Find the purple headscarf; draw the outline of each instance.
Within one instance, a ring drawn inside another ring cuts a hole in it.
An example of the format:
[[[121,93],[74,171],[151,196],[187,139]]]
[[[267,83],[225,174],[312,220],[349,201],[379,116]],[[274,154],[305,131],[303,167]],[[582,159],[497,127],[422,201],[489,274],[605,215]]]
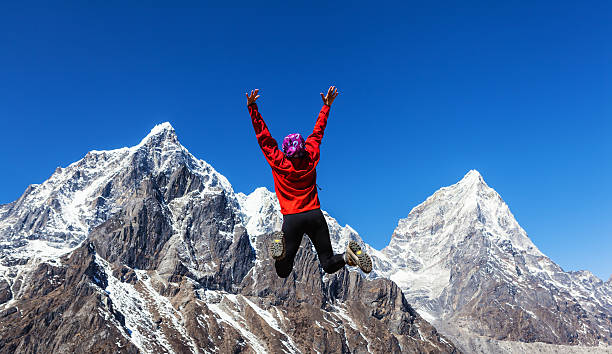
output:
[[[296,134],[291,134],[285,137],[283,141],[282,148],[286,156],[291,158],[294,157],[300,157],[304,156],[306,152],[305,149],[305,141],[299,133],[294,133]]]

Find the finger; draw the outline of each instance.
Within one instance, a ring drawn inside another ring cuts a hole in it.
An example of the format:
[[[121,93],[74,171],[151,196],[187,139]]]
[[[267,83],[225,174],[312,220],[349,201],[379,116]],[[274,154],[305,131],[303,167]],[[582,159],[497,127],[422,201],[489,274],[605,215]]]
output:
[[[332,91],[333,86],[330,86],[329,90],[328,88],[328,94],[327,92],[328,96]]]
[[[323,93],[320,93],[321,97],[322,97],[323,101],[325,101],[325,97]]]
[[[259,90],[260,89],[255,89],[255,94],[258,94]]]
[[[255,100],[259,98],[261,96],[257,95],[254,99]]]

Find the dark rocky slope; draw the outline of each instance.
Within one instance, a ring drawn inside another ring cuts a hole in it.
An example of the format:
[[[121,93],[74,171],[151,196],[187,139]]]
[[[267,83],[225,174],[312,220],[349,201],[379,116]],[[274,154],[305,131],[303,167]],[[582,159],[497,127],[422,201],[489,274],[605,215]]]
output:
[[[93,185],[89,182],[102,171],[78,172],[84,162],[72,166],[69,188],[60,183],[44,186],[47,201],[28,211],[27,205],[41,199],[24,194],[19,205],[4,206],[2,237],[7,243],[1,258],[5,270],[0,287],[0,353],[113,353],[297,352],[346,353],[385,352],[428,353],[457,352],[454,346],[416,313],[395,284],[387,279],[366,280],[360,272],[344,270],[330,276],[323,272],[309,241],[305,238],[297,257],[294,272],[286,279],[278,278],[263,245],[267,235],[250,238],[243,225],[239,206],[230,186],[212,170],[181,149],[173,133],[164,128],[160,135],[154,135],[130,152],[109,153],[103,158],[117,168]],[[43,257],[27,248],[42,240],[56,243],[63,239],[72,244],[81,239],[78,247],[59,257]],[[73,234],[58,235],[57,220],[71,220],[83,227]],[[89,191],[94,198],[62,197],[76,190]],[[74,218],[74,210],[81,210],[88,218]],[[25,228],[22,220],[37,220]],[[84,159],[105,154],[98,152]],[[16,219],[21,225],[9,224]],[[87,238],[78,239],[83,231]],[[74,199],[84,202],[76,206]],[[55,215],[41,219],[41,215]]]

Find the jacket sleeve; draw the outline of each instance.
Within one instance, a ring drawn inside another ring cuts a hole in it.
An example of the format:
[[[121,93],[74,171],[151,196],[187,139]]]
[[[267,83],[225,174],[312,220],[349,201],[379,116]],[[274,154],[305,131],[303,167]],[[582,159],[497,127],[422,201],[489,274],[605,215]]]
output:
[[[273,167],[278,167],[281,163],[284,155],[278,148],[277,142],[271,135],[260,113],[256,104],[250,104],[248,108],[257,139],[261,149],[269,164]]]
[[[318,161],[320,154],[320,146],[323,136],[329,114],[330,106],[325,104],[322,108],[319,114],[312,134],[307,138],[306,143],[306,149],[311,156],[314,161]]]

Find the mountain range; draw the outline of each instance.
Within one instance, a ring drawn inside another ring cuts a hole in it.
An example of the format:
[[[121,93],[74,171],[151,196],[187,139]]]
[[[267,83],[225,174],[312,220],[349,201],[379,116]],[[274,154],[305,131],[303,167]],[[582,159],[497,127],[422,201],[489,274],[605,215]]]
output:
[[[262,187],[249,194],[235,193],[228,179],[182,146],[169,122],[158,125],[136,146],[107,151],[92,151],[66,168],[59,168],[41,185],[30,185],[18,200],[0,207],[0,352],[193,352],[444,352],[503,351],[538,342],[572,347],[551,346],[547,350],[582,347],[606,351],[612,340],[612,281],[603,282],[588,271],[565,272],[533,244],[501,198],[475,169],[468,172],[460,182],[440,189],[399,221],[388,246],[379,251],[364,243],[357,231],[325,213],[334,250],[342,253],[349,239],[358,240],[372,256],[375,270],[367,275],[351,267],[330,275],[322,271],[311,243],[304,237],[292,274],[286,279],[278,279],[265,249],[266,240],[283,224],[276,195]]]

